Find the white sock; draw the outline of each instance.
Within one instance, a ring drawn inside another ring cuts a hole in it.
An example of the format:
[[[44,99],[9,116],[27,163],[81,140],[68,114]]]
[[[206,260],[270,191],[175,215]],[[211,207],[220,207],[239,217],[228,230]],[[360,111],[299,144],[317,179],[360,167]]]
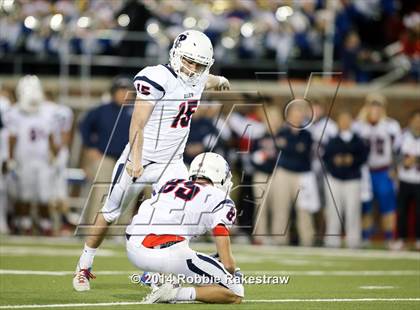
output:
[[[80,257],[78,265],[78,269],[88,269],[92,267],[94,258],[95,255],[97,250],[96,248],[92,248],[88,246],[85,243],[83,251]]]
[[[196,299],[196,291],[194,287],[187,287],[185,288],[180,288],[177,293],[176,298],[177,301],[192,301]]]
[[[26,230],[28,230],[32,228],[32,220],[30,216],[23,216],[20,218],[20,222],[19,224],[21,229]]]
[[[9,230],[7,223],[7,196],[5,192],[1,191],[0,192],[0,234],[2,233],[6,234],[10,231]]]
[[[42,230],[48,230],[52,229],[52,223],[49,219],[43,218],[41,220],[40,218],[39,224]]]

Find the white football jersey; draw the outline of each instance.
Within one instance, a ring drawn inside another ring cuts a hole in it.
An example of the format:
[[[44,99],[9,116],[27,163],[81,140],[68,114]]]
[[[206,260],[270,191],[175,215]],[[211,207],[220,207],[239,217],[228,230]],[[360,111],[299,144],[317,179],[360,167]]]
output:
[[[73,121],[73,113],[70,107],[62,104],[58,104],[50,102],[45,102],[41,107],[44,113],[49,113],[51,118],[53,122],[52,126],[53,130],[53,134],[55,143],[60,144],[62,139],[61,134],[64,132],[68,132],[71,130]]]
[[[162,186],[158,193],[142,203],[137,214],[127,228],[126,233],[133,235],[138,235],[142,236],[150,234],[154,234],[158,235],[167,234],[178,235],[190,239],[195,236],[202,235],[211,230],[219,224],[225,225],[228,229],[232,226],[236,218],[236,210],[233,201],[229,198],[225,192],[211,185],[202,185],[191,181],[180,179],[174,179]]]
[[[324,146],[328,143],[329,139],[337,135],[338,134],[338,130],[336,122],[332,119],[328,117],[323,117],[318,120],[314,122],[310,125],[308,129],[310,132],[312,136],[314,142],[314,146],[317,148],[319,144],[320,143]]]
[[[322,168],[320,159],[318,155],[323,156],[324,148],[327,144],[330,139],[338,134],[338,130],[336,122],[332,119],[328,117],[323,117],[318,120],[314,122],[310,125],[308,129],[311,134],[313,141],[314,141],[313,146],[313,151],[315,156],[312,157],[312,168],[317,174],[322,173]]]
[[[8,141],[8,134],[6,128],[2,128],[4,129],[0,129],[0,163],[8,158],[9,154]],[[6,97],[0,96],[0,114],[2,118],[3,122],[5,122],[5,116],[10,108],[10,103],[8,99]]]
[[[174,160],[182,159],[187,139],[189,134],[191,117],[198,107],[205,83],[194,86],[196,87],[186,85],[168,65],[158,65],[144,68],[134,77],[134,83],[137,93],[137,99],[144,100],[150,102],[154,105],[154,109],[144,129],[143,158],[149,161],[160,163],[166,163],[173,159]]]
[[[32,113],[28,113],[22,112],[16,104],[10,109],[5,118],[5,125],[10,135],[16,136],[17,140],[15,147],[14,154],[15,160],[22,164],[23,164],[29,160],[33,161],[37,160],[46,162],[50,159],[49,146],[49,136],[53,133],[52,124],[51,114],[43,112],[40,108],[38,112]]]
[[[416,164],[409,168],[404,167],[401,162],[398,168],[398,173],[399,179],[405,182],[417,184],[420,184],[420,137],[415,137],[410,130],[405,130],[402,136],[401,143],[401,156],[407,156],[407,155],[416,157]]]
[[[367,122],[358,121],[354,123],[353,130],[362,138],[368,142],[370,146],[370,150],[369,154],[368,163],[370,169],[376,169],[389,166],[392,164],[393,155],[399,148],[401,136],[401,129],[399,124],[395,119],[387,118],[374,125]]]

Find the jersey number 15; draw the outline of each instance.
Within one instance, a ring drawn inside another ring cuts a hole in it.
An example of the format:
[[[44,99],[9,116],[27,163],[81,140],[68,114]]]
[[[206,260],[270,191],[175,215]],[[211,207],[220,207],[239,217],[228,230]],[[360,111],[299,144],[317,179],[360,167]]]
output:
[[[173,128],[177,128],[179,124],[182,127],[186,127],[188,126],[192,116],[196,110],[198,106],[198,101],[196,100],[189,100],[186,102],[182,102],[179,106],[179,111],[177,115],[172,123],[171,127]]]

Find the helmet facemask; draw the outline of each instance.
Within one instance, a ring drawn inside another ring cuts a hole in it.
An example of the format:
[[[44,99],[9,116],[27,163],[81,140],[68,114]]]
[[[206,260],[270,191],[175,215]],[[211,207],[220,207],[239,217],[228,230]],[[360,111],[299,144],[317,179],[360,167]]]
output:
[[[210,68],[214,64],[213,53],[213,49],[210,40],[202,33],[198,31],[190,30],[179,35],[175,41],[171,50],[170,51],[170,57],[169,61],[172,68],[175,71],[182,81],[189,85],[194,86],[206,81],[208,77]],[[197,70],[190,69],[194,64]]]
[[[206,63],[200,62],[183,54],[179,51],[172,49],[171,52],[170,63],[172,68],[177,74],[186,84],[195,86],[203,81],[206,81],[208,77],[210,68],[213,63],[213,61],[210,63]],[[197,67],[197,71],[191,70],[186,63],[195,63]]]

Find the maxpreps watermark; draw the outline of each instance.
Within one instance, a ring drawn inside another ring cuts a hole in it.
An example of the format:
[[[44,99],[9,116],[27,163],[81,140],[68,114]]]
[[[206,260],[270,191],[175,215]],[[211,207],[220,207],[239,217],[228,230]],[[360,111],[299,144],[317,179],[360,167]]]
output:
[[[176,275],[172,275],[157,273],[150,273],[146,281],[138,274],[133,274],[129,277],[132,283],[150,285],[150,283],[158,284],[161,283],[186,284],[193,285],[206,285],[222,283],[232,284],[253,285],[288,285],[290,278],[289,276],[263,275],[245,275],[237,276],[229,274],[224,278],[203,276],[198,274],[191,276],[187,276],[182,274]]]

